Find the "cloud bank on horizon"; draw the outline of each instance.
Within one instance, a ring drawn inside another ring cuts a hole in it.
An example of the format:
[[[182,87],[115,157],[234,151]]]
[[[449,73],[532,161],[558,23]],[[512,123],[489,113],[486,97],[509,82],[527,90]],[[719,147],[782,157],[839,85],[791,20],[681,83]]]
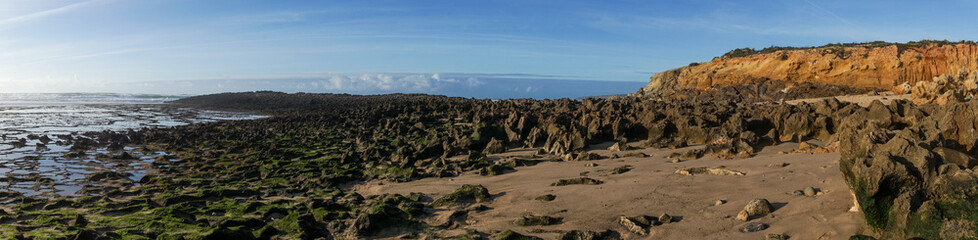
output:
[[[888,41],[902,42],[925,39],[974,40],[978,30],[969,26],[978,3],[970,1],[944,1],[927,4],[907,1],[844,1],[838,0],[732,1],[476,1],[248,1],[223,0],[201,1],[50,0],[7,0],[0,4],[0,92],[76,92],[189,93],[265,90],[362,93],[417,92],[461,96],[510,97],[569,96],[573,94],[596,95],[633,92],[653,73],[699,61],[707,61],[731,49],[743,47],[761,48],[773,45],[808,46],[839,42]]]
[[[32,85],[22,86],[7,86],[19,89],[29,89],[24,92],[40,92],[46,90],[50,92],[101,92],[105,89],[125,89],[139,93],[149,93],[173,95],[195,95],[225,92],[238,92],[264,90],[289,92],[372,94],[407,93],[419,93],[452,96],[496,99],[519,98],[552,99],[625,94],[633,92],[645,85],[645,82],[623,81],[570,80],[543,76],[520,74],[473,74],[455,73],[433,74],[403,73],[361,73],[359,74],[332,74],[270,78],[234,79],[230,78],[192,79],[91,84],[79,81],[65,82],[41,88]]]

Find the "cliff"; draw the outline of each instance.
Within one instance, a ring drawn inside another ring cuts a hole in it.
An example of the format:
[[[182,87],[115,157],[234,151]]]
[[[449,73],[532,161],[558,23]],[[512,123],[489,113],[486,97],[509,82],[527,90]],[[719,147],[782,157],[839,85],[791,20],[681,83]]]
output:
[[[932,80],[936,76],[948,73],[955,73],[962,68],[978,69],[978,44],[971,42],[922,41],[906,43],[889,43],[879,42],[852,44],[837,44],[807,48],[788,48],[774,47],[756,51],[752,49],[738,49],[705,63],[693,63],[687,66],[665,71],[652,76],[648,85],[639,91],[638,95],[661,93],[668,90],[692,88],[702,89],[717,86],[732,86],[763,79],[782,80],[788,83],[808,82],[864,89],[888,89],[905,82],[913,83]]]

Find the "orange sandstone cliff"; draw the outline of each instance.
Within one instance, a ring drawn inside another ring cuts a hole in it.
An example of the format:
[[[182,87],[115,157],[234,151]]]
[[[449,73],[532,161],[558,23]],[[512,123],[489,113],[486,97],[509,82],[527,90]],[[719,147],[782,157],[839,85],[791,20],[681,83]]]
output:
[[[922,81],[930,81],[936,76],[947,73],[955,73],[962,69],[978,69],[978,44],[967,42],[956,43],[928,41],[902,44],[877,42],[870,43],[831,45],[809,48],[770,48],[759,51],[748,49],[738,49],[708,62],[692,64],[653,75],[648,85],[640,90],[638,94],[653,94],[675,89],[693,88],[702,89],[718,85],[725,86],[742,84],[752,79],[765,78],[785,81],[789,83],[806,81],[865,89],[888,89],[905,82],[915,83]]]

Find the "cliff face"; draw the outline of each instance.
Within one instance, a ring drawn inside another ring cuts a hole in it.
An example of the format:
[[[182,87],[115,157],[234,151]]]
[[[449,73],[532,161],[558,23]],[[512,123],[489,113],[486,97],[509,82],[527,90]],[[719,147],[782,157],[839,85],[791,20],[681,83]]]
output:
[[[943,44],[927,43],[923,44],[887,44],[882,46],[870,44],[857,44],[845,46],[832,46],[802,49],[772,51],[739,57],[718,57],[708,62],[691,64],[687,66],[662,72],[652,76],[648,85],[638,93],[660,93],[667,90],[690,88],[704,89],[716,85],[738,85],[754,79],[766,78],[790,82],[812,82],[867,89],[888,89],[905,82],[915,83],[921,81],[929,81],[936,76],[947,73],[955,73],[961,68],[978,69],[978,45],[971,43]]]

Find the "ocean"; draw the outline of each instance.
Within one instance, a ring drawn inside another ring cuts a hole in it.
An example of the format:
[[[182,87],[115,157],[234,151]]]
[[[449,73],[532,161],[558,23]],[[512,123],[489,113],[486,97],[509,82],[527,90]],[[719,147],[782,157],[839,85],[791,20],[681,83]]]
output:
[[[164,128],[204,122],[257,119],[264,116],[247,113],[206,110],[173,106],[166,103],[186,96],[127,94],[105,93],[60,93],[22,94],[0,93],[0,180],[0,190],[20,193],[29,196],[39,195],[52,197],[79,195],[85,187],[98,187],[86,180],[93,174],[104,172],[116,172],[127,176],[133,182],[157,168],[152,164],[153,158],[167,153],[128,148],[118,150],[98,149],[85,151],[84,154],[70,153],[71,142],[81,138],[89,138],[82,133],[97,131],[122,131],[145,128]],[[132,158],[118,158],[124,152]]]

